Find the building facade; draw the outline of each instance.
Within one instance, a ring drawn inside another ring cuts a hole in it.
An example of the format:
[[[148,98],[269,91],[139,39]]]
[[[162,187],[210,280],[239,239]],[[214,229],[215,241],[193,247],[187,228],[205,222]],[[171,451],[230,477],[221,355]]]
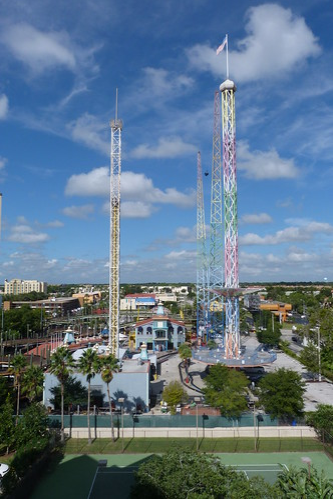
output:
[[[148,350],[161,351],[172,349],[178,349],[179,346],[186,341],[186,329],[184,323],[181,321],[175,320],[167,316],[165,309],[162,305],[159,305],[156,314],[151,318],[140,321],[135,325],[135,343],[137,350],[144,342],[147,346]]]
[[[13,279],[9,281],[6,279],[4,283],[4,294],[8,294],[15,295],[29,293],[34,291],[38,292],[47,293],[47,282],[42,282],[35,280],[29,280]]]

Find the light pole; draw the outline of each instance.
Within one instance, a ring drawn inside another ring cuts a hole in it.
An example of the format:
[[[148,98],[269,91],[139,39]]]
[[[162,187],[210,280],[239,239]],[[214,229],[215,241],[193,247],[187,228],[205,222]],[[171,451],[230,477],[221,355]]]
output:
[[[121,405],[121,419],[122,437],[122,454],[124,451],[124,404],[125,398],[123,397],[119,398],[118,397],[118,401]]]
[[[254,447],[255,453],[257,450],[257,443],[256,426],[256,418],[255,407],[255,403],[253,406],[253,420],[254,436]]]
[[[262,414],[258,414],[257,416],[258,430],[258,445],[259,443],[259,435],[260,437],[259,432],[260,426],[259,424],[261,421],[262,423],[264,419],[263,418]]]
[[[320,332],[320,326],[317,326],[317,333],[318,337],[317,341],[318,355],[318,380],[320,383],[322,379],[321,374],[321,346],[320,341],[321,343]]]
[[[196,449],[198,452],[199,448],[199,442],[198,425],[198,404],[201,400],[201,398],[200,397],[196,397],[194,398],[196,409]]]
[[[304,457],[301,458],[301,459],[303,463],[307,464],[308,468],[308,475],[310,480],[311,476],[311,458],[310,458],[306,456]]]

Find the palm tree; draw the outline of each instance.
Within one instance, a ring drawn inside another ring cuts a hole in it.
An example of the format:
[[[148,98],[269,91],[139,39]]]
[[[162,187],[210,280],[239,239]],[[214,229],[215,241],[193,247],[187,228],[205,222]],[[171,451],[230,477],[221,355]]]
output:
[[[57,378],[61,386],[61,441],[64,442],[64,384],[74,369],[75,364],[71,353],[66,347],[62,346],[62,347],[57,348],[55,352],[51,356],[50,373],[54,374]]]
[[[107,385],[107,391],[109,404],[110,416],[111,430],[112,440],[115,441],[114,428],[112,410],[111,400],[110,393],[110,389],[109,385],[113,378],[113,373],[118,371],[118,360],[111,354],[102,359],[101,374],[102,379]]]
[[[91,444],[90,414],[90,406],[91,384],[91,379],[100,371],[101,367],[101,362],[96,351],[91,348],[86,349],[78,361],[78,368],[81,373],[85,375],[88,383],[88,405],[87,412],[88,434],[88,443]]]
[[[23,380],[22,389],[22,393],[26,394],[28,398],[30,403],[37,399],[41,395],[43,391],[44,374],[42,368],[38,366],[30,365],[26,370],[23,375],[22,382]]]
[[[24,372],[27,365],[27,361],[24,355],[18,353],[11,362],[11,365],[9,369],[10,374],[14,375],[14,384],[17,389],[17,397],[16,420],[16,426],[18,422],[20,404],[21,384],[22,380],[22,376]]]

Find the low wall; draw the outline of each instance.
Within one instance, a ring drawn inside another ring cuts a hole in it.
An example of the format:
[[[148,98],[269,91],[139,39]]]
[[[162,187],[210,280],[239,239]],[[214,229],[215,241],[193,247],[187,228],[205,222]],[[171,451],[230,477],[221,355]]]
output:
[[[258,438],[258,428],[250,427],[216,428],[145,428],[119,428],[119,437],[130,438],[225,438],[246,438],[251,437]],[[282,427],[260,427],[259,432],[260,438],[315,438],[316,434],[313,428],[305,426],[286,426]],[[91,427],[91,434],[93,438],[111,438],[111,432],[110,428],[99,428]],[[73,438],[88,438],[88,432],[87,428],[73,428],[70,430],[66,429],[66,434]],[[118,429],[115,427],[115,434],[118,435]]]

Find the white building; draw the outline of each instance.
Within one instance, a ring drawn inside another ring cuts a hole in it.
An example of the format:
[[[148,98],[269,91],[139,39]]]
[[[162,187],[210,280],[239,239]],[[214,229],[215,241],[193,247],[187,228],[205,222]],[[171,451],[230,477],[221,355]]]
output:
[[[6,279],[4,283],[4,294],[10,294],[15,295],[29,293],[34,291],[37,292],[42,292],[47,293],[47,282],[40,282],[36,280],[29,280],[13,279],[9,281]]]

